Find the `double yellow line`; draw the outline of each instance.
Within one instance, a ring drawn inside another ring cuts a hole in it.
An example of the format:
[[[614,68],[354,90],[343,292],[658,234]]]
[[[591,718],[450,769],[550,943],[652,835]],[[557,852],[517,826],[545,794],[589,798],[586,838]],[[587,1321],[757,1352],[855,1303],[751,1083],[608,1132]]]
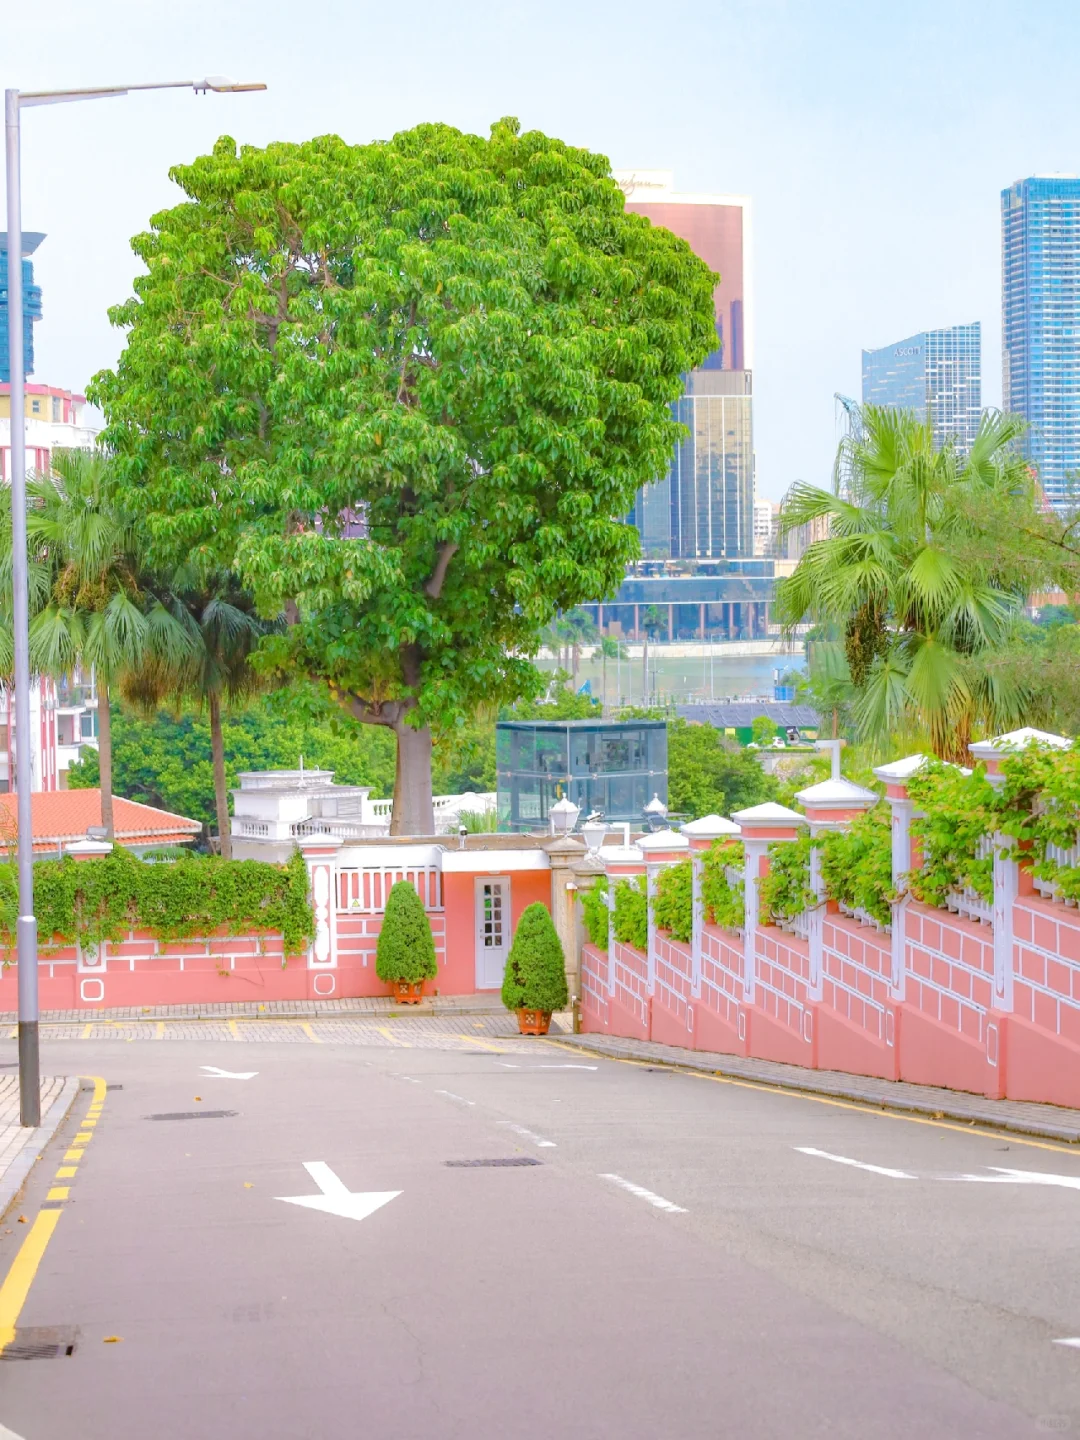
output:
[[[62,1184],[51,1187],[0,1288],[0,1353],[15,1340],[17,1322],[36,1274],[62,1213],[61,1207],[70,1196],[70,1184]],[[79,1129],[55,1174],[55,1181],[69,1181],[75,1177],[104,1106],[106,1083],[102,1077],[82,1077],[92,1079],[94,1087],[93,1098],[81,1123]]]

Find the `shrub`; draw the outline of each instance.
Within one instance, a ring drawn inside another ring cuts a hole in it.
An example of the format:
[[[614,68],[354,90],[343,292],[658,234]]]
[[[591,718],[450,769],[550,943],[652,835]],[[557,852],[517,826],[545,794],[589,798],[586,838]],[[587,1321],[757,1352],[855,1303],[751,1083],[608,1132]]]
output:
[[[812,843],[809,834],[804,834],[794,841],[776,843],[769,847],[769,871],[758,883],[759,907],[762,923],[769,924],[781,920],[790,920],[819,904],[819,900],[810,887],[810,862]]]
[[[639,882],[633,879],[622,879],[615,884],[613,926],[617,941],[642,951],[646,951],[648,940],[648,916],[646,895]]]
[[[393,886],[387,899],[382,927],[378,937],[376,955],[376,975],[385,982],[403,981],[416,982],[437,976],[437,965],[431,927],[422,903],[413,885],[407,881],[399,881]]]
[[[703,857],[702,896],[705,922],[731,929],[743,929],[745,922],[745,906],[744,885],[742,879],[732,884],[727,875],[728,868],[741,868],[744,862],[744,846],[740,839],[717,839]]]
[[[658,928],[667,931],[673,939],[682,942],[690,942],[692,935],[693,903],[692,896],[692,861],[688,858],[662,870],[658,876],[654,907],[654,919]]]
[[[606,951],[609,943],[609,913],[606,901],[608,886],[606,875],[600,874],[590,889],[582,892],[582,915],[584,926],[590,942],[599,949]]]
[[[863,910],[882,925],[890,923],[893,893],[890,807],[883,801],[855,819],[846,831],[825,832],[818,840],[821,870],[826,896],[853,908]]]
[[[524,1008],[550,1012],[564,1008],[569,1001],[563,948],[547,908],[539,901],[528,906],[521,915],[508,958],[502,986],[502,1001],[510,1011]]]
[[[1001,800],[979,765],[974,773],[965,774],[954,766],[935,761],[909,779],[908,794],[923,813],[912,821],[911,834],[922,847],[922,864],[906,876],[913,897],[931,906],[943,907],[950,893],[970,887],[984,900],[993,899],[993,850],[981,843],[1000,826]]]

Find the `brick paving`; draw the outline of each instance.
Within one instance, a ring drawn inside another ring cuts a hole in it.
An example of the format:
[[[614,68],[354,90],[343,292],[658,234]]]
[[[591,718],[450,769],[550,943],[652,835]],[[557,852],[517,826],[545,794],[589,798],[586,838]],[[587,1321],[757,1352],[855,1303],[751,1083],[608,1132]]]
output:
[[[85,1022],[95,1020],[209,1018],[302,1018],[311,1019],[337,1015],[416,1016],[505,1014],[498,991],[487,994],[429,996],[420,1005],[402,1007],[387,996],[302,1001],[228,1002],[173,1006],[58,1010],[43,1013],[42,1022]],[[4,1011],[0,1013],[0,1025],[16,1023],[17,1014]]]
[[[592,1034],[567,1037],[567,1042],[586,1051],[614,1058],[659,1063],[702,1073],[717,1074],[870,1104],[890,1109],[955,1120],[1080,1144],[1080,1110],[1035,1103],[990,1099],[970,1093],[829,1071],[813,1070],[793,1065],[687,1049],[648,1042]]]
[[[78,1081],[55,1077],[43,1077],[40,1082],[41,1125],[33,1128],[20,1126],[20,1099],[17,1073],[0,1074],[0,1216],[18,1193],[27,1173],[63,1119],[78,1089]]]

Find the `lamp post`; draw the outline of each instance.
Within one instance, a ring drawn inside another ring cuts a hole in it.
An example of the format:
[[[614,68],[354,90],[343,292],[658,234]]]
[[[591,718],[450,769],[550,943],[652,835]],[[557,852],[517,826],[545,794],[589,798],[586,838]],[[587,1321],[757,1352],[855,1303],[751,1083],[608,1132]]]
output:
[[[29,613],[26,500],[25,410],[20,159],[20,118],[21,108],[123,96],[133,91],[179,88],[226,93],[267,89],[263,83],[239,84],[222,76],[197,80],[53,91],[5,90],[5,110],[9,353],[11,439],[11,489],[13,568],[14,691],[16,752],[18,894],[17,944],[18,986],[18,1052],[20,1087],[20,1123],[24,1126],[40,1125],[40,1097],[38,1019],[37,928],[33,902],[33,850],[31,788]]]

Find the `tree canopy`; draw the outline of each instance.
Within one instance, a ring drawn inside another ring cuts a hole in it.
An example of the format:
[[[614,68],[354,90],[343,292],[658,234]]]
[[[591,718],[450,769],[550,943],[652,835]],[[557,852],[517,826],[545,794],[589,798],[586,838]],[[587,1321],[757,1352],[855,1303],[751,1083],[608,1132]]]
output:
[[[352,147],[336,137],[240,150],[226,137],[207,155],[169,172],[189,199],[158,215],[132,245],[148,270],[112,317],[128,336],[117,370],[99,375],[91,392],[107,413],[106,436],[159,555],[237,571],[266,616],[286,612],[286,633],[262,642],[267,666],[327,680],[356,719],[393,728],[399,742],[394,829],[408,834],[431,828],[431,735],[483,705],[510,702],[539,688],[529,657],[554,613],[611,593],[637,550],[637,532],[623,521],[638,489],[665,472],[679,431],[670,411],[684,373],[714,348],[713,275],[681,239],[628,211],[605,158],[502,120],[487,139],[425,124],[380,143]]]

